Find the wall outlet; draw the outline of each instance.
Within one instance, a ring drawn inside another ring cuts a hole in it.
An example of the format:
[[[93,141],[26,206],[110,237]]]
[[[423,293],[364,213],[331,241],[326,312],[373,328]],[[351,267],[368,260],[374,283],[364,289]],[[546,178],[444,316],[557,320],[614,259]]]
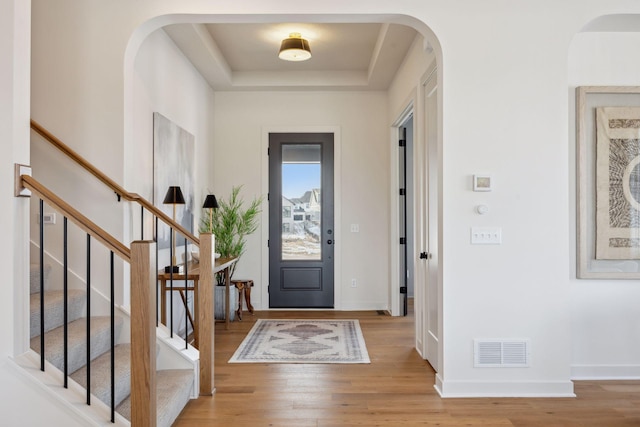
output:
[[[357,286],[357,282],[355,278],[353,279],[351,279],[351,286],[352,288],[356,288]]]

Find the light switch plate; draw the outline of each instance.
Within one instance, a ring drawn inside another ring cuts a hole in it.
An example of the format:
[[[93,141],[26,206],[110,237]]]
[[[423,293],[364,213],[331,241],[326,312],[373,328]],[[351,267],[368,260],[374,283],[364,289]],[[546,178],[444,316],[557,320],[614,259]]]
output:
[[[471,227],[471,244],[498,244],[498,245],[502,243],[502,231],[501,227]]]

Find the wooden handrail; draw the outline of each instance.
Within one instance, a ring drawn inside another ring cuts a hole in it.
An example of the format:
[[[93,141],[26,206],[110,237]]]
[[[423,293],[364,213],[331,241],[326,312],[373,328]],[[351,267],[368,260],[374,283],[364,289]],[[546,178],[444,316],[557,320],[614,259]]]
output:
[[[82,229],[103,244],[121,258],[127,262],[131,262],[131,256],[130,249],[113,237],[103,229],[93,222],[32,177],[27,175],[21,176],[23,186],[37,195],[48,204],[56,209]]]
[[[142,206],[165,223],[179,232],[189,240],[199,246],[199,239],[185,228],[144,198],[137,194],[128,192],[121,186],[106,175],[88,161],[48,131],[38,123],[32,119],[30,123],[33,130],[75,162],[115,192],[119,196],[128,201],[135,202]]]
[[[28,175],[21,175],[21,184],[69,219],[79,227],[131,265],[131,303],[139,310],[132,310],[131,342],[136,344],[136,359],[132,361],[132,401],[154,402],[148,406],[141,406],[140,410],[132,410],[132,414],[138,420],[154,420],[150,415],[155,413],[155,359],[151,350],[155,345],[154,310],[155,296],[149,291],[156,286],[155,264],[154,260],[155,250],[154,242],[133,242],[131,250],[35,179]],[[200,367],[199,374],[201,395],[211,395],[213,390],[214,338],[213,317],[215,277],[213,249],[215,245],[215,237],[211,234],[202,234],[200,285],[200,297],[197,302],[199,315],[197,320],[200,325]],[[229,278],[228,268],[224,268],[227,285]],[[227,263],[235,262],[234,258]],[[229,304],[227,292],[227,308]]]

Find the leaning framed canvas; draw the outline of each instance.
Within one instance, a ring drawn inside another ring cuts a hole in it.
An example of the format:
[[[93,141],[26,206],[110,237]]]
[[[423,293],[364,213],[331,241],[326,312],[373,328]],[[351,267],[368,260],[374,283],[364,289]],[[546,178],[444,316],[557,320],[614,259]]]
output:
[[[577,274],[579,278],[604,279],[640,279],[640,87],[589,86],[576,88],[577,184]]]
[[[194,225],[194,194],[195,190],[194,175],[194,163],[195,137],[158,112],[153,112],[153,118],[154,132],[153,137],[154,149],[153,158],[154,182],[153,204],[170,217],[172,216],[172,205],[163,204],[164,197],[170,186],[179,186],[184,197],[185,205],[176,205],[176,221],[189,231],[193,233]],[[170,228],[161,225],[158,229],[157,244],[159,249],[165,249],[170,247]],[[176,235],[176,243],[179,247],[184,244],[184,236]]]

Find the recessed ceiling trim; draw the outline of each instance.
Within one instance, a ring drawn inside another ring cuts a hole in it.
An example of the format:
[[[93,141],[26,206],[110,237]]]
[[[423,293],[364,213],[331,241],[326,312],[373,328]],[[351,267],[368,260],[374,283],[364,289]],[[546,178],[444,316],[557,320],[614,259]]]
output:
[[[225,75],[231,80],[232,71],[229,65],[216,42],[215,41],[207,30],[205,24],[194,24],[194,28],[196,32],[201,39],[203,43],[207,48],[209,52],[213,58],[224,71]]]
[[[232,80],[232,72],[227,62],[216,43],[210,35],[203,24],[177,24],[163,27],[165,32],[193,65],[196,69],[212,87],[217,86],[230,85]]]
[[[389,23],[386,23],[381,25],[376,44],[372,53],[371,58],[368,69],[368,78],[370,78],[373,73],[377,63],[380,56],[381,51],[384,44],[384,41],[387,35],[389,27]]]
[[[398,24],[379,22],[361,22],[363,16],[350,23],[290,23],[226,23],[214,24],[215,20],[200,24],[177,24],[164,27],[167,34],[214,90],[271,90],[305,89],[314,90],[386,90],[416,37],[422,39],[413,28]],[[292,63],[278,60],[276,52],[284,34],[280,34],[283,27],[307,25],[314,51],[312,60]]]
[[[368,82],[367,73],[355,71],[336,71],[332,72],[316,71],[276,71],[272,72],[234,72],[233,77],[232,86],[237,87],[249,86],[256,87],[315,87],[338,86],[366,86]]]

